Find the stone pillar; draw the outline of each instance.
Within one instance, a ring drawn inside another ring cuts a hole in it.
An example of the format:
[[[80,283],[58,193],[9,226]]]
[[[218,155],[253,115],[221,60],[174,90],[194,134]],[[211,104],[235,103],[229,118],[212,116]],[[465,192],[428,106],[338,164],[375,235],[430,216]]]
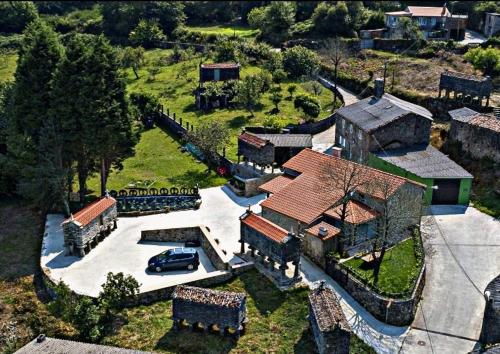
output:
[[[286,269],[288,268],[286,264],[287,263],[282,263],[279,268],[281,272],[281,276],[283,280],[286,279]]]
[[[249,247],[251,251],[251,257],[255,257],[255,248],[253,246],[249,246]]]
[[[241,238],[239,242],[241,243],[241,250],[240,250],[243,255],[245,252],[245,245],[243,240]]]
[[[85,252],[84,248],[83,247],[81,248],[77,248],[77,253],[79,256],[80,257],[84,257],[86,253]]]
[[[293,262],[294,267],[295,265],[294,274],[294,278],[295,278],[299,277],[299,273],[300,261],[297,261]]]
[[[275,263],[271,258],[269,261],[269,269],[270,271],[274,271],[275,269]]]

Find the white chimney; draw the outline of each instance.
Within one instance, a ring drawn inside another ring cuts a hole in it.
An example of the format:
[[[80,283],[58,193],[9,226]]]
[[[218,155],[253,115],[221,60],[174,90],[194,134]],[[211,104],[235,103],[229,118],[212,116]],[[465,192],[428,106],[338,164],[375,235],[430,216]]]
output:
[[[341,158],[342,148],[338,147],[332,147],[332,156],[334,156],[340,158]]]
[[[318,231],[319,236],[324,237],[328,235],[328,230],[324,227],[319,227],[319,233]]]

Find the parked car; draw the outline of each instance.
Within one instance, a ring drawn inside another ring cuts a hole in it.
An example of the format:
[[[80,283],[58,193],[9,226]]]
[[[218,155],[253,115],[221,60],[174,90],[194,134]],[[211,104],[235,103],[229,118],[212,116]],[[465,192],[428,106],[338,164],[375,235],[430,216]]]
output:
[[[148,264],[148,269],[153,271],[160,272],[166,270],[183,269],[194,270],[198,268],[199,264],[199,256],[197,251],[193,248],[186,248],[176,248],[167,250],[149,259]]]

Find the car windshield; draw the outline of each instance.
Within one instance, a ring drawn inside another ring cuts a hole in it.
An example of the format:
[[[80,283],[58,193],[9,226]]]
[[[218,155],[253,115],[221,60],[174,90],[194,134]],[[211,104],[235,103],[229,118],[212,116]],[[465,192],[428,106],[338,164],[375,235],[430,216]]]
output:
[[[161,253],[161,255],[169,256],[173,254],[173,251],[170,249],[171,250],[167,250]]]

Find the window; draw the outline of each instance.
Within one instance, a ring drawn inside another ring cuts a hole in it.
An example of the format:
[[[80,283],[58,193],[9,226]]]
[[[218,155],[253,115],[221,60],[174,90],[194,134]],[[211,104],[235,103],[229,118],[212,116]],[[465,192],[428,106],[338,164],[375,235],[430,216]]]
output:
[[[349,131],[352,135],[353,131],[353,124],[349,124]]]
[[[360,130],[362,129],[358,129],[358,138],[361,142],[362,141],[363,135],[362,131]]]

